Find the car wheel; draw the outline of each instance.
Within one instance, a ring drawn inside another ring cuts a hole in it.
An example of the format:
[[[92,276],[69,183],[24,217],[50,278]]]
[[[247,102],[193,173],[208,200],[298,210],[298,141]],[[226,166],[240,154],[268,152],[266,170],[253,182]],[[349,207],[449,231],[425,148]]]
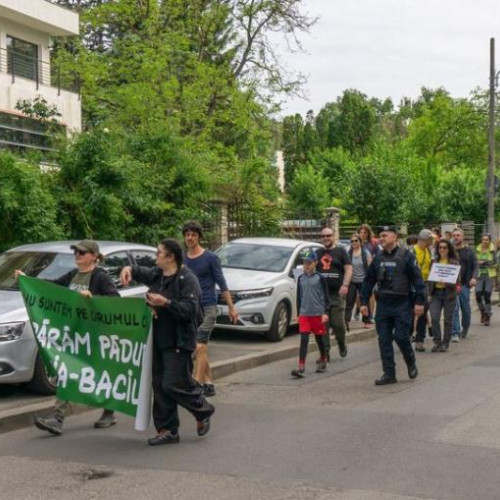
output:
[[[276,308],[273,317],[271,328],[266,335],[269,340],[275,342],[281,341],[285,336],[288,330],[289,325],[290,321],[290,315],[289,310],[285,302],[280,302]]]
[[[33,378],[27,384],[28,389],[33,392],[40,395],[51,395],[55,394],[56,390],[56,378],[49,375],[46,369],[43,360],[38,352],[35,363],[34,373]]]

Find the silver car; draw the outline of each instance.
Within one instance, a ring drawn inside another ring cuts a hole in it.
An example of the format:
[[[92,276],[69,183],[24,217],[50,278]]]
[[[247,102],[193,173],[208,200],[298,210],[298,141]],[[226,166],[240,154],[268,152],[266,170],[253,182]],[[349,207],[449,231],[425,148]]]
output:
[[[239,321],[237,325],[232,324],[228,316],[227,306],[219,293],[216,327],[220,329],[240,330],[263,333],[272,341],[281,341],[285,336],[289,326],[296,318],[296,277],[302,270],[302,261],[300,257],[301,250],[322,248],[318,243],[292,239],[270,238],[242,238],[231,241],[219,248],[216,252],[221,261],[225,278],[233,301],[239,314]]]
[[[12,273],[17,269],[23,270],[27,275],[49,280],[54,280],[76,267],[73,252],[69,247],[78,241],[61,241],[26,245],[14,248],[0,255],[0,384],[26,383],[31,390],[39,394],[52,394],[56,390],[53,381],[48,376],[40,357],[22,297]],[[112,277],[122,297],[144,296],[147,287],[132,282],[130,287],[122,288],[119,282],[119,270],[126,265],[154,266],[156,261],[156,248],[139,244],[99,241],[99,246],[104,259],[100,264]]]

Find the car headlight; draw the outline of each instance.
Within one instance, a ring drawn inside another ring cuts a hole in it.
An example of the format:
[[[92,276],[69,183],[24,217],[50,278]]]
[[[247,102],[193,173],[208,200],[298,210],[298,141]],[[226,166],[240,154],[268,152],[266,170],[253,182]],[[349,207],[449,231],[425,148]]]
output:
[[[24,331],[25,322],[17,322],[15,323],[6,323],[0,324],[0,342],[5,341],[10,341],[18,339],[22,335],[23,329]]]
[[[273,287],[269,287],[267,288],[251,290],[247,290],[235,292],[236,297],[240,299],[249,299],[253,298],[266,297],[271,295],[273,290]]]

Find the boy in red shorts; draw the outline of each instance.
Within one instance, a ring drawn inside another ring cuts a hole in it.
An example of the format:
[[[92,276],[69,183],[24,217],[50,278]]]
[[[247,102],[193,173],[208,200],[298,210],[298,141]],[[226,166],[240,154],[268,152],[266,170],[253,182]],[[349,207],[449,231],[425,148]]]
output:
[[[328,287],[326,281],[321,274],[316,271],[317,259],[316,253],[311,250],[302,251],[302,255],[304,273],[299,276],[297,283],[297,308],[301,341],[300,341],[299,364],[297,369],[292,370],[291,374],[293,377],[300,378],[304,377],[305,371],[305,365],[310,334],[314,334],[315,338],[320,354],[320,359],[317,365],[316,372],[321,373],[326,371],[328,366],[326,352],[326,347],[324,337],[327,331],[328,313],[330,306]]]

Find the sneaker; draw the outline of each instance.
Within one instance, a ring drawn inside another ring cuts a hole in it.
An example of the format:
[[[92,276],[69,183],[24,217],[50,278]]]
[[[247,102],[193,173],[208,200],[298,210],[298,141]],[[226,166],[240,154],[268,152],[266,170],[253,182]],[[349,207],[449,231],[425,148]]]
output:
[[[47,417],[36,417],[34,422],[36,427],[41,430],[47,431],[54,435],[61,435],[63,432],[63,419],[59,418],[55,415],[51,415]]]
[[[212,397],[216,395],[216,392],[213,384],[211,383],[205,383],[203,384],[202,385],[202,395],[205,397]]]
[[[431,352],[435,353],[440,351],[440,349],[441,345],[437,343],[436,342],[432,348],[431,347]]]
[[[305,374],[305,368],[303,367],[299,367],[299,368],[292,370],[291,375],[296,378],[304,378]]]
[[[440,345],[439,352],[447,352],[448,350],[448,345],[444,343]]]
[[[452,338],[452,342],[456,343],[460,342],[460,337],[457,335],[453,335]]]
[[[97,428],[106,428],[116,424],[117,421],[113,411],[108,410],[104,410],[102,414],[98,420],[94,423],[94,427]]]
[[[328,366],[327,362],[325,361],[321,361],[317,364],[316,373],[323,373],[327,372]]]
[[[172,432],[168,430],[161,430],[157,435],[153,437],[148,439],[147,441],[150,446],[154,446],[166,444],[172,444],[179,443],[180,439],[179,434]]]

